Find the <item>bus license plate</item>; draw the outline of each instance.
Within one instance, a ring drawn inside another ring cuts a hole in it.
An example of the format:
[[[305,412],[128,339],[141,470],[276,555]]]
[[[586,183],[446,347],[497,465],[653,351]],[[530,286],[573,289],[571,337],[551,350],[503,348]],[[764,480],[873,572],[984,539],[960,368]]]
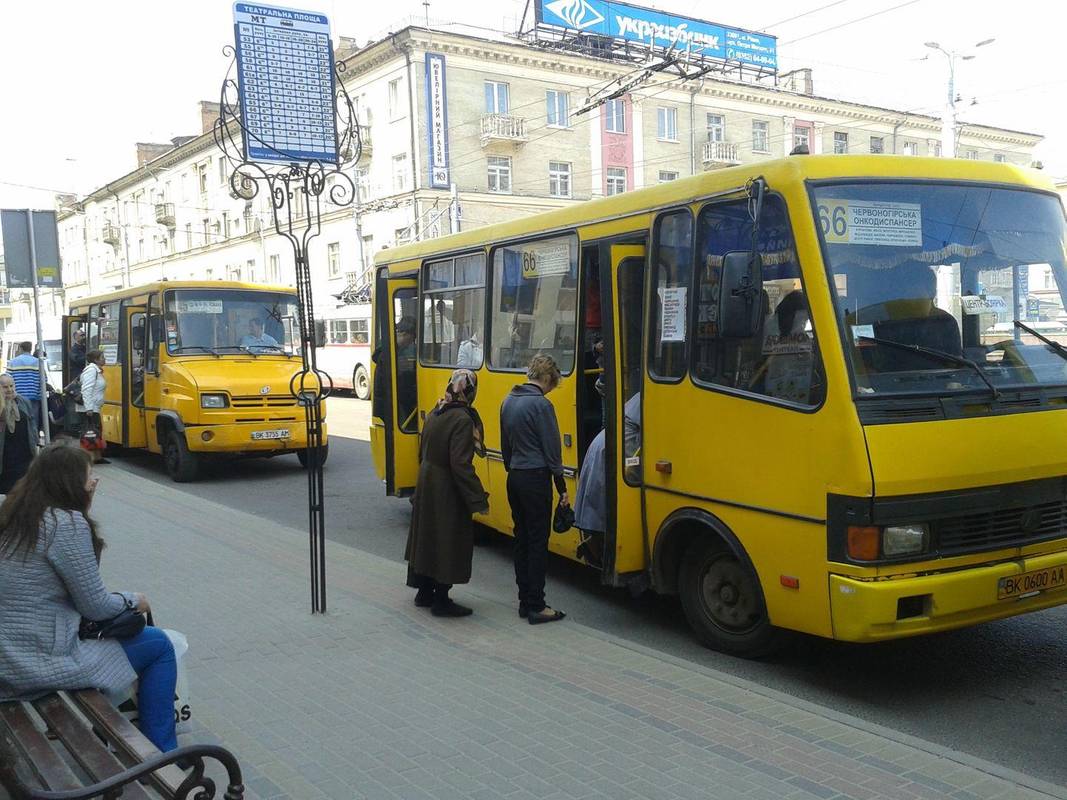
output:
[[[1067,584],[1067,575],[1065,566],[1058,566],[1012,576],[1000,578],[998,582],[998,600],[1011,599],[1035,594],[1046,591],[1064,588]]]
[[[277,429],[273,430],[254,431],[250,434],[253,440],[276,440],[289,438],[290,434],[289,429]]]

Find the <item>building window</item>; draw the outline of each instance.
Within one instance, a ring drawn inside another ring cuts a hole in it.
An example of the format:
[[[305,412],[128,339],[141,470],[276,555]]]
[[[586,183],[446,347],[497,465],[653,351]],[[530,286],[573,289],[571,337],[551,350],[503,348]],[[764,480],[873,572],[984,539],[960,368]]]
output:
[[[811,128],[803,126],[794,127],[793,140],[793,145],[794,149],[799,148],[805,148],[810,154],[811,150]]]
[[[678,171],[659,171],[658,176],[658,183],[664,183],[673,181],[678,179],[679,175]]]
[[[254,259],[250,259],[246,261],[246,276],[248,281],[255,282],[257,278],[256,273],[256,263]]]
[[[567,93],[556,90],[549,90],[546,92],[547,114],[547,125],[555,127],[569,127],[569,105]]]
[[[769,122],[756,120],[752,124],[752,148],[753,152],[769,152]]]
[[[328,277],[335,278],[339,276],[341,271],[340,248],[339,242],[333,242],[328,244],[327,250],[328,262]]]
[[[571,164],[564,162],[549,162],[549,195],[555,197],[571,197]]]
[[[940,142],[935,142],[933,148],[933,157],[942,157],[942,146]]]
[[[408,158],[406,153],[393,156],[393,186],[394,192],[401,192],[407,190],[407,168]]]
[[[870,153],[875,154],[884,154],[884,138],[879,136],[870,136]]]
[[[725,119],[723,115],[709,113],[707,116],[707,133],[709,142],[721,142],[725,141]]]
[[[918,147],[917,143],[913,142],[904,142],[903,147],[903,154],[907,156],[918,156]]]
[[[479,253],[426,264],[423,270],[423,314],[420,341],[420,356],[423,364],[478,369],[483,363],[486,260],[484,254]]]
[[[488,170],[487,174],[488,184],[488,191],[496,193],[511,193],[511,159],[508,157],[500,157],[490,156],[488,159]]]
[[[673,141],[677,141],[677,108],[659,107],[657,110],[657,138],[662,140]]]
[[[280,255],[271,255],[268,259],[268,267],[267,282],[270,283],[277,284],[281,282],[280,267]]]
[[[225,186],[228,181],[228,177],[227,160],[221,156],[217,161],[218,177],[220,185]]]
[[[221,216],[222,224],[223,239],[229,239],[231,235],[231,224],[228,212],[222,212]]]
[[[622,134],[626,132],[625,115],[625,101],[622,98],[607,100],[604,106],[606,130],[610,132]]]
[[[576,236],[569,235],[495,248],[493,252],[493,279],[490,313],[490,364],[496,369],[524,371],[534,355],[542,353],[553,357],[562,373],[567,374],[573,369],[575,360],[578,243]]]
[[[627,190],[627,172],[626,168],[616,167],[609,167],[606,171],[606,194],[609,196],[620,194]]]
[[[966,151],[966,158],[970,160],[978,160],[978,152],[974,149]]]
[[[365,270],[371,269],[373,265],[374,254],[373,241],[373,235],[369,235],[362,238],[362,246],[363,266]]]
[[[397,78],[388,82],[388,112],[391,120],[397,119],[403,116],[401,100],[401,86],[402,78]]]
[[[210,234],[210,220],[206,218],[202,220],[202,234],[203,240],[201,244],[206,245],[211,241]]]
[[[484,85],[485,99],[485,107],[486,113],[499,114],[507,114],[509,111],[509,88],[507,83],[492,81],[486,81]]]
[[[848,151],[848,132],[835,131],[834,134],[834,154],[846,154]]]
[[[208,162],[197,165],[197,170],[199,190],[201,194],[207,194],[208,182],[207,176],[208,174]]]
[[[1006,163],[1007,161],[1005,154],[1001,153],[995,153],[994,156],[994,162],[999,163]]]
[[[189,176],[187,172],[183,172],[180,177],[181,198],[184,202],[189,199]]]
[[[356,189],[356,199],[360,202],[364,202],[368,200],[370,196],[369,170],[365,167],[357,167],[354,171],[354,181]]]
[[[185,249],[193,249],[193,244],[192,223],[185,223],[185,235],[186,245]]]
[[[407,244],[411,239],[411,226],[407,226],[407,227],[395,229],[394,234],[394,243],[399,246],[400,245]]]

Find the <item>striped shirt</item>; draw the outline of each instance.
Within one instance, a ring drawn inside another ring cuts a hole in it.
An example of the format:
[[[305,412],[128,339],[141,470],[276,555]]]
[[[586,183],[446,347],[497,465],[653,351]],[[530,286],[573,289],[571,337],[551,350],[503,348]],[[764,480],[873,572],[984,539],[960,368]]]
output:
[[[7,371],[14,379],[16,390],[16,394],[28,400],[37,400],[41,398],[39,368],[39,359],[28,353],[22,353],[7,362]]]

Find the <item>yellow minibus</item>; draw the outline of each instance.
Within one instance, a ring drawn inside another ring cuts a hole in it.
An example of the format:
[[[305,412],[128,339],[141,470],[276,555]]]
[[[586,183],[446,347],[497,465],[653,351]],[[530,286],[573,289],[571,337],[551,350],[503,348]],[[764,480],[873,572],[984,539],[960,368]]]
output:
[[[1064,209],[1050,182],[1036,172],[999,163],[889,156],[797,155],[711,172],[514,221],[388,250],[377,257],[374,301],[373,454],[389,495],[409,494],[417,477],[419,429],[457,364],[476,368],[489,457],[475,465],[490,495],[490,510],[477,520],[506,534],[513,529],[500,450],[499,405],[536,352],[553,355],[565,377],[550,399],[557,409],[570,494],[595,465],[582,465],[588,445],[604,428],[606,530],[552,535],[553,552],[590,564],[607,584],[676,595],[698,638],[716,649],[753,657],[777,647],[788,630],[853,642],[869,642],[956,628],[1067,602],[1067,274]]]
[[[85,351],[102,350],[107,391],[100,415],[106,443],[162,454],[168,474],[178,483],[195,480],[205,459],[244,456],[266,457],[295,453],[306,467],[306,412],[291,392],[291,381],[302,369],[296,290],[226,281],[164,281],[74,301],[63,325],[64,385],[77,377],[78,359],[70,360],[78,331],[86,332]]]

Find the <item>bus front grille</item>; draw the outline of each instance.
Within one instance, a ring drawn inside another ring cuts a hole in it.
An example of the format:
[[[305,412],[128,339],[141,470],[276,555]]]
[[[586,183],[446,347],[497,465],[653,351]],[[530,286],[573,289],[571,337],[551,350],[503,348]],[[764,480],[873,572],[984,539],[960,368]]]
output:
[[[1067,500],[1058,500],[1025,507],[972,513],[933,521],[932,525],[939,552],[943,555],[1004,547],[1023,546],[1044,540],[1067,535]]]
[[[261,408],[270,408],[289,407],[297,405],[296,397],[286,394],[273,394],[269,395],[237,396],[231,397],[230,405],[236,409]]]

